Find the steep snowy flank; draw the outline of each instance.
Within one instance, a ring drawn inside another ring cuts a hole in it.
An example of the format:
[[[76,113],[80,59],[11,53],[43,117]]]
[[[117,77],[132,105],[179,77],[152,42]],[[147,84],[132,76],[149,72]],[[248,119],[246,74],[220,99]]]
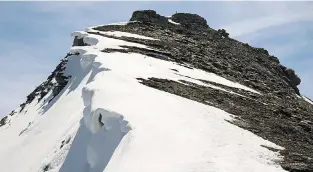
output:
[[[295,155],[285,155],[289,152],[282,145],[270,141],[275,139],[269,135],[264,135],[270,126],[249,110],[262,111],[256,108],[277,106],[272,102],[279,102],[279,96],[270,96],[267,91],[271,88],[263,89],[251,84],[245,85],[243,81],[235,82],[232,77],[226,78],[224,74],[207,70],[187,60],[177,60],[173,52],[184,51],[178,46],[170,50],[161,46],[164,40],[163,34],[147,35],[120,29],[124,27],[135,27],[139,30],[147,26],[154,30],[153,22],[157,23],[156,28],[166,21],[165,28],[170,21],[152,11],[146,11],[146,17],[139,12],[135,12],[130,22],[88,28],[84,31],[73,31],[74,45],[51,77],[31,96],[32,100],[14,111],[0,122],[0,135],[1,141],[0,154],[1,172],[117,172],[127,171],[132,172],[150,171],[154,172],[281,172],[302,166],[305,170],[310,168],[308,161],[301,160],[295,165],[290,165]],[[183,14],[175,14],[169,27],[184,27],[197,28],[185,22],[199,21],[202,28],[207,28],[204,21],[196,17],[191,20]],[[251,118],[265,127],[260,134],[256,132],[260,128],[253,128]],[[310,119],[300,121],[304,127],[310,124]],[[285,113],[288,117],[289,111],[282,109],[277,114]],[[235,106],[242,107],[242,103],[248,108],[239,110]],[[288,86],[287,90],[294,90]],[[278,132],[282,130],[271,129]],[[228,113],[233,111],[237,114]]]

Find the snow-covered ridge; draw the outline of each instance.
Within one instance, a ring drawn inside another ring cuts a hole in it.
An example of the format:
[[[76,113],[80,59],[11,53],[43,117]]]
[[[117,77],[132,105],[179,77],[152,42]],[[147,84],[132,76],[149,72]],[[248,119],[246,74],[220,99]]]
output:
[[[138,77],[145,78],[154,77],[159,78],[170,79],[175,81],[184,80],[192,82],[201,85],[208,86],[214,88],[218,88],[215,86],[213,87],[212,85],[203,83],[203,82],[196,80],[206,80],[217,83],[227,86],[241,89],[255,93],[260,94],[260,93],[252,89],[237,83],[228,80],[213,73],[206,72],[202,70],[197,69],[193,69],[187,68],[171,62],[163,61],[149,57],[139,54],[132,54],[126,56],[122,54],[116,58],[113,58],[112,63],[114,69],[118,71],[124,72],[126,68],[130,67],[129,65],[137,66],[139,65],[141,66],[138,70],[130,69],[134,74],[134,78]],[[141,48],[145,48],[150,49],[146,46],[141,44],[133,43],[128,42],[121,40],[99,36],[100,35],[89,34],[85,32],[75,32],[71,35],[80,37],[78,36],[86,35],[83,38],[84,42],[93,46],[81,47],[74,47],[70,50],[73,54],[78,52],[85,56],[90,54],[94,54],[94,56],[105,56],[103,55],[112,56],[99,51],[105,48],[126,49],[121,47],[122,45],[133,46]],[[121,61],[128,65],[123,66],[122,64],[115,64],[114,61],[115,59],[117,63]],[[134,34],[129,34],[136,38],[143,39],[142,36],[138,36]],[[177,72],[169,69],[175,69],[180,72]],[[129,58],[129,56],[133,56],[133,58]],[[86,55],[85,52],[89,52]],[[176,75],[179,73],[181,75]],[[219,88],[221,90],[225,89]],[[194,78],[196,79],[189,79]],[[89,49],[89,51],[86,50]]]
[[[158,39],[157,39],[149,37],[136,34],[126,32],[116,31],[108,31],[106,32],[93,29],[96,27],[91,27],[86,29],[86,32],[94,32],[99,33],[105,35],[119,37],[132,37],[140,39],[155,40],[160,40]],[[78,38],[82,38],[80,36],[81,32],[77,32],[79,33],[76,33],[78,37]],[[84,31],[83,33],[85,33]]]
[[[106,32],[100,31],[96,31],[98,32],[105,35],[112,36],[121,37],[125,36],[126,37],[133,37],[141,39],[155,40],[159,40],[157,39],[156,39],[149,37],[144,36],[136,34],[129,33],[125,32],[117,31],[110,31]]]
[[[283,148],[225,121],[232,120],[232,115],[222,110],[145,86],[138,82],[137,78],[143,78],[147,79],[151,77],[173,80],[179,82],[183,80],[224,91],[228,90],[198,81],[206,80],[227,86],[241,89],[259,94],[259,92],[243,85],[232,82],[215,74],[196,69],[190,69],[172,62],[164,61],[140,54],[134,53],[121,53],[117,52],[109,53],[102,52],[104,48],[124,49],[121,45],[150,48],[143,45],[83,32],[75,32],[71,35],[81,38],[88,46],[77,46],[70,49],[71,54],[68,58],[65,74],[71,77],[68,84],[42,116],[40,113],[42,100],[38,104],[34,102],[27,107],[27,113],[17,116],[13,124],[4,130],[0,130],[0,137],[9,139],[0,148],[0,162],[4,162],[1,168],[3,171],[18,172],[25,171],[29,172],[38,171],[82,172],[147,171],[155,172],[192,171],[253,171],[257,172],[270,171],[284,171],[277,162],[282,160],[280,155],[261,146],[264,145],[278,149]],[[143,36],[125,33],[120,34],[145,40]],[[18,134],[27,127],[27,132],[18,137]]]
[[[127,22],[123,22],[111,23],[103,25],[100,25],[88,27],[84,30],[87,32],[91,31],[95,28],[103,26],[116,25],[123,25],[121,26],[126,25],[130,23],[135,23],[139,21],[125,21]]]
[[[184,153],[186,158],[179,155],[179,152],[189,146],[186,145],[172,145],[165,136],[163,143],[166,143],[168,150],[174,150],[173,156],[170,164],[166,162],[164,156],[155,154],[155,152],[164,152],[158,149],[163,139],[159,132],[163,133],[172,127],[172,125],[176,126],[174,132],[178,140],[185,139],[185,134],[195,137],[196,133],[191,132],[193,129],[188,127],[187,131],[180,127],[180,123],[175,122],[175,110],[169,115],[165,115],[169,112],[162,112],[150,109],[153,104],[153,100],[163,100],[164,103],[169,102],[167,93],[161,93],[150,88],[143,86],[136,81],[136,77],[167,77],[174,80],[184,79],[189,81],[189,78],[174,74],[171,74],[171,68],[175,68],[183,74],[194,77],[191,71],[196,71],[197,76],[202,76],[200,70],[190,69],[168,62],[155,59],[138,54],[104,53],[99,51],[105,47],[97,47],[102,44],[100,39],[97,44],[89,44],[94,47],[73,47],[72,51],[81,53],[82,60],[87,59],[93,62],[88,64],[90,67],[94,65],[108,69],[89,76],[89,80],[93,80],[82,89],[82,95],[85,107],[83,111],[85,127],[93,133],[90,137],[98,140],[87,144],[87,160],[90,171],[97,171],[105,168],[106,171],[117,171],[129,169],[130,171],[142,169],[142,165],[134,166],[134,162],[138,160],[146,164],[145,170],[153,170],[155,161],[160,162],[158,165],[159,170],[166,171],[179,170],[180,166],[176,162],[185,162],[190,169],[199,168],[212,168],[212,164],[210,165],[201,164],[200,161],[193,167],[192,163],[187,161],[192,157],[198,159],[195,152],[206,152],[205,142],[194,142],[204,144],[196,146],[197,149]],[[117,141],[122,147],[108,143],[111,147],[117,146],[115,153],[109,152],[98,144],[101,140],[105,141],[105,135],[110,135],[104,132],[104,138],[101,139],[96,133],[103,131],[109,131],[117,125],[120,134],[113,133],[120,136]],[[271,161],[277,154],[271,155],[267,152],[268,160],[250,157],[251,162],[260,165],[260,169],[265,169],[277,171],[281,170],[279,166]],[[226,113],[212,107],[213,109],[204,110],[210,113],[215,112],[219,116],[222,123],[231,127],[230,131],[234,132],[235,128],[245,131],[226,122],[222,119],[231,119]],[[140,106],[145,105],[141,110],[145,116],[139,117],[136,108],[129,106],[133,100]],[[79,169],[68,163],[71,159],[67,159],[60,171],[66,169],[70,171]],[[223,79],[215,75],[210,75],[213,80],[227,85],[229,81]],[[163,124],[153,122],[149,122],[149,118],[154,119],[158,116],[162,118],[164,113],[166,121],[162,120]],[[149,142],[148,147],[140,144],[148,140],[158,140],[157,144]],[[217,128],[205,129],[200,127],[200,131],[215,131],[223,135]],[[147,125],[153,125],[157,130],[148,131],[149,135],[146,134]],[[189,121],[197,116],[190,116],[186,114],[180,117]],[[194,101],[196,107],[190,108],[194,110],[202,108],[196,106],[208,107]],[[222,144],[229,135],[217,140],[215,144]],[[216,137],[205,136],[200,134],[198,139],[208,138],[208,141]],[[250,133],[246,141],[240,142],[240,145],[254,139]],[[268,142],[262,143],[279,149],[283,149]],[[242,167],[235,167],[235,163],[229,166],[234,169],[242,170]],[[154,158],[142,159],[139,157],[150,157],[145,154],[147,153]],[[127,147],[131,148],[131,152],[122,151]],[[178,102],[185,99],[175,96]],[[229,83],[238,87],[244,89],[244,86],[239,86],[233,83]],[[112,160],[108,162],[108,154],[112,156]],[[134,126],[134,130],[128,127],[129,123]],[[86,65],[81,65],[82,70],[87,69]],[[116,101],[109,100],[113,97],[117,97]],[[139,145],[134,145],[132,141],[137,141]],[[260,147],[261,152],[267,151],[264,148]],[[112,112],[113,109],[118,109],[118,113]],[[119,123],[112,126],[113,121]],[[208,153],[208,155],[217,154],[213,152]],[[90,54],[95,56],[90,60]],[[202,123],[206,126],[211,126],[207,123]],[[259,148],[253,146],[254,151]],[[191,79],[190,82],[199,82]],[[160,102],[160,107],[165,106]],[[70,153],[69,157],[75,158]],[[93,37],[91,34],[85,37]],[[216,163],[219,161],[213,160],[211,161]],[[220,169],[216,166],[215,171]],[[84,131],[79,129],[79,133]],[[138,153],[143,151],[143,155]],[[268,163],[272,165],[266,167]],[[176,107],[180,109],[181,105]],[[123,122],[125,117],[127,121]],[[95,49],[99,49],[98,53]],[[94,73],[92,68],[91,73]],[[124,131],[126,135],[123,136]]]

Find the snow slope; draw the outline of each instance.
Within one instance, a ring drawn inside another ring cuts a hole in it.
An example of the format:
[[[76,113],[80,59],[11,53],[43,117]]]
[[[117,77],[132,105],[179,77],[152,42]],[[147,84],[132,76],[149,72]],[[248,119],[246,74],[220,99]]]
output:
[[[224,85],[229,87],[233,87],[259,94],[259,92],[240,84],[232,82],[215,74],[196,69],[192,69],[181,66],[172,62],[164,61],[136,53],[105,53],[101,51],[105,48],[113,48],[122,49],[121,45],[136,46],[142,48],[149,48],[144,45],[137,44],[83,32],[74,32],[73,36],[81,37],[89,46],[72,47],[70,52],[77,55],[69,55],[65,74],[72,76],[68,84],[61,93],[50,102],[43,100],[48,99],[49,94],[39,102],[35,100],[21,112],[11,118],[9,123],[0,128],[0,136],[1,140],[0,155],[1,171],[8,172],[35,172],[39,171],[82,172],[120,172],[124,171],[177,172],[234,172],[252,171],[256,172],[271,171],[284,171],[278,163],[281,159],[279,154],[260,145],[282,149],[283,148],[259,137],[226,121],[233,119],[233,115],[219,109],[145,86],[139,83],[137,78],[146,78],[153,77],[177,81],[184,80],[216,89],[231,92],[226,89],[201,82],[197,79],[206,80]],[[149,39],[142,36],[128,33],[113,33],[121,36],[136,37],[140,39]]]

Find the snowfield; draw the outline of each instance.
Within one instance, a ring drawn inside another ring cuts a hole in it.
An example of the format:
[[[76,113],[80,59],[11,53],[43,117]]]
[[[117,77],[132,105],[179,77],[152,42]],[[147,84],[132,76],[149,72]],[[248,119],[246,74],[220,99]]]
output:
[[[283,148],[259,137],[248,131],[231,124],[226,120],[232,120],[233,115],[217,108],[148,87],[138,82],[137,78],[148,78],[153,77],[177,81],[182,80],[237,94],[226,89],[201,82],[199,79],[213,82],[227,86],[241,89],[258,94],[262,94],[246,86],[230,81],[215,74],[196,69],[190,69],[171,62],[161,60],[135,53],[103,53],[102,49],[109,48],[122,49],[121,45],[135,46],[142,48],[149,48],[144,45],[132,43],[120,40],[82,32],[74,32],[72,35],[83,39],[89,46],[72,47],[70,52],[80,54],[69,56],[65,74],[72,76],[68,84],[61,93],[50,102],[44,100],[48,98],[49,94],[39,102],[35,100],[21,112],[11,117],[9,123],[4,126],[0,127],[0,136],[1,140],[0,155],[1,172],[40,172],[44,171],[55,172],[146,172],[277,172],[284,171],[279,164],[282,158],[278,153],[269,150],[261,145],[279,149]],[[141,39],[155,39],[129,33],[107,32],[119,36],[135,37]]]
[[[180,23],[175,22],[171,19],[168,19],[169,22],[176,25],[180,25]]]

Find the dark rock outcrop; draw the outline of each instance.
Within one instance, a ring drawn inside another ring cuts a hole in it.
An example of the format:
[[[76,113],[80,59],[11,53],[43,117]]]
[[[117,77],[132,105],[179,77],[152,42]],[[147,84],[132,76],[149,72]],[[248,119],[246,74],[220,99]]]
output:
[[[8,116],[3,117],[0,121],[0,127],[6,124],[6,123]]]
[[[301,83],[301,79],[296,75],[294,70],[289,68],[284,71],[285,72],[287,76],[290,81],[290,85],[294,88],[295,88]]]
[[[230,37],[229,36],[229,32],[228,34],[225,29],[219,29],[217,32],[222,36],[226,38]]]
[[[73,41],[73,45],[71,46],[85,46],[86,45],[83,40],[83,38],[78,38],[76,35]]]
[[[287,81],[291,87],[295,90],[298,95],[300,95],[299,89],[296,87],[301,83],[301,79],[296,75],[294,70],[281,65],[280,66],[282,69],[287,79]]]
[[[270,60],[278,64],[280,63],[279,59],[276,57],[271,55],[270,57],[269,55],[269,60]]]
[[[141,11],[136,11],[133,13],[131,18],[130,21],[139,21],[145,23],[166,23],[168,22],[166,18],[166,17],[160,15],[155,12],[157,11],[151,10],[143,10]]]
[[[17,113],[13,110],[9,115],[12,116]]]
[[[35,100],[35,98],[38,98],[38,102],[42,100],[51,90],[53,95],[52,99],[53,98],[58,95],[67,84],[70,77],[71,76],[65,76],[64,73],[65,67],[67,63],[67,57],[73,54],[68,53],[61,61],[57,66],[50,76],[48,76],[47,80],[34,89],[27,97],[26,101],[24,103],[20,104],[20,111],[18,112],[22,112],[28,104],[29,104]],[[15,114],[15,110],[10,113],[11,116]]]
[[[171,19],[175,22],[179,23],[186,28],[189,29],[195,30],[196,29],[206,29],[210,26],[207,25],[207,21],[202,17],[196,14],[184,13],[177,13],[173,15],[172,15]]]

